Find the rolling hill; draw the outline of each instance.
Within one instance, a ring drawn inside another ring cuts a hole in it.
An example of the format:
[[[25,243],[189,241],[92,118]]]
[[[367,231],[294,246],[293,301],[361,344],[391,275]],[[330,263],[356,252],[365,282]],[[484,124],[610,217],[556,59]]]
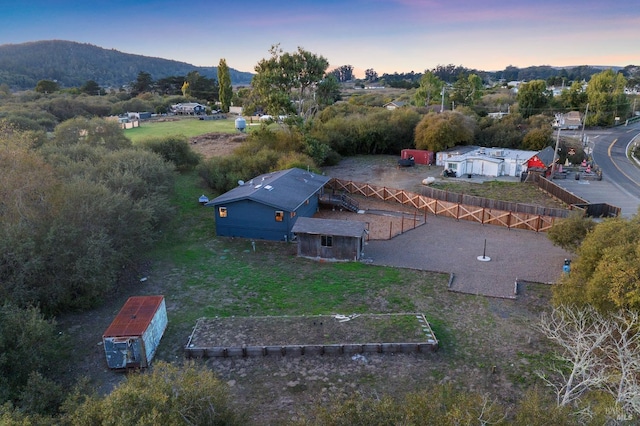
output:
[[[89,80],[94,80],[102,87],[120,87],[136,80],[138,73],[142,71],[149,73],[154,80],[171,76],[183,76],[192,71],[197,71],[205,77],[217,79],[217,67],[199,67],[186,63],[165,59],[125,53],[111,49],[106,49],[90,44],[58,40],[42,41],[0,45],[0,84],[4,83],[14,90],[33,89],[39,80],[56,80],[63,88],[80,86]],[[230,69],[232,85],[249,84],[253,74]]]

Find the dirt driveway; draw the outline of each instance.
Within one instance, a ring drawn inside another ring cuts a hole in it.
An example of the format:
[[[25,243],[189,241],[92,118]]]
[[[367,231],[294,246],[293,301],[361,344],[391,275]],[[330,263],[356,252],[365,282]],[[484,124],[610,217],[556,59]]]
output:
[[[465,293],[506,298],[515,298],[515,280],[542,283],[553,283],[561,276],[564,258],[570,258],[571,254],[553,245],[543,233],[493,226],[429,215],[425,224],[386,241],[370,241],[365,249],[365,260],[375,264],[449,273],[453,275],[450,290]],[[422,179],[431,176],[438,179],[443,168],[422,166],[399,168],[395,167],[397,156],[380,156],[373,160],[369,157],[356,157],[345,159],[337,166],[325,168],[325,173],[332,177],[415,191],[421,186]]]

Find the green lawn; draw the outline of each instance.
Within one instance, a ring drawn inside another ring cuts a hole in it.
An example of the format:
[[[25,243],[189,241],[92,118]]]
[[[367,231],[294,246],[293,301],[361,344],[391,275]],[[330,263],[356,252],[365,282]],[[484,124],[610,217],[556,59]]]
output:
[[[213,132],[228,133],[232,133],[236,132],[235,125],[235,120],[231,115],[230,118],[218,120],[200,120],[196,118],[184,118],[174,121],[142,121],[140,127],[126,130],[125,134],[133,143],[149,138],[158,138],[175,135],[183,135],[187,137],[191,137]]]

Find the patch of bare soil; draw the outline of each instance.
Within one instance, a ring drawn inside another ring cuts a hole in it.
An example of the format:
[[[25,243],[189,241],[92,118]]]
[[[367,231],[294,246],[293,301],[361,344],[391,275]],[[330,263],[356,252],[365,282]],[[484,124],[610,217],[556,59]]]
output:
[[[236,148],[238,148],[247,137],[247,134],[243,133],[237,133],[233,134],[225,133],[209,133],[190,138],[189,142],[192,149],[207,159],[213,157],[219,157],[231,155]]]
[[[424,317],[420,315],[403,314],[399,315],[359,315],[320,316],[256,317],[211,318],[200,319],[196,325],[189,342],[189,346],[198,348],[255,346],[359,344],[374,343],[413,343],[426,342],[427,338],[424,331]]]
[[[359,195],[350,195],[351,198],[357,201],[360,209],[358,213],[345,210],[326,208],[320,209],[313,217],[318,218],[357,221],[366,223],[366,228],[368,233],[367,238],[370,240],[387,240],[424,224],[426,219],[423,212],[418,211],[418,210],[401,204],[386,202]]]

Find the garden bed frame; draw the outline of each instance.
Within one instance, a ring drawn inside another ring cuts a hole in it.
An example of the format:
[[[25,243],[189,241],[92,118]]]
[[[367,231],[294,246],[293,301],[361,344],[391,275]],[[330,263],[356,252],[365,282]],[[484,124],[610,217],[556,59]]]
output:
[[[249,357],[273,355],[284,356],[361,354],[386,353],[420,353],[433,352],[438,349],[438,341],[424,315],[420,313],[402,313],[400,314],[356,315],[345,316],[338,315],[263,317],[202,318],[198,320],[184,349],[186,358],[229,357]]]

